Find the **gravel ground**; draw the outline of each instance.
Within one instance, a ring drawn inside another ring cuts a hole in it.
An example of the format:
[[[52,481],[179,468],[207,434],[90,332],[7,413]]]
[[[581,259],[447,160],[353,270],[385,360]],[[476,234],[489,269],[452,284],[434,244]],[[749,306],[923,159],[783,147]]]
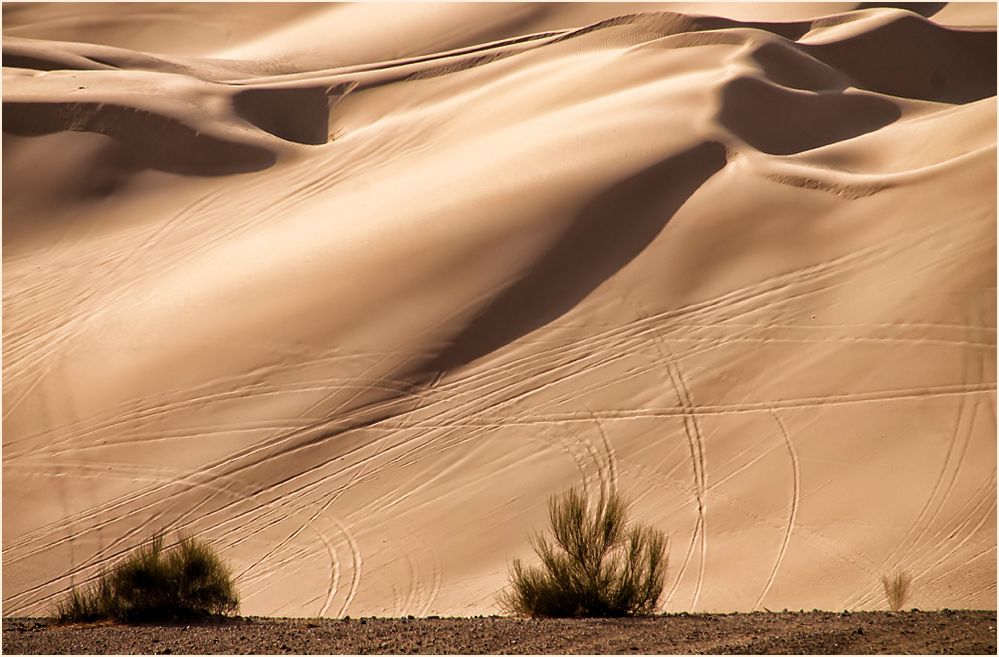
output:
[[[996,611],[961,611],[913,612],[806,612],[674,615],[635,619],[579,619],[537,620],[496,617],[456,618],[417,618],[308,619],[244,618],[194,625],[165,624],[126,626],[106,623],[62,625],[48,618],[4,618],[2,652],[6,654],[856,654],[996,654]]]

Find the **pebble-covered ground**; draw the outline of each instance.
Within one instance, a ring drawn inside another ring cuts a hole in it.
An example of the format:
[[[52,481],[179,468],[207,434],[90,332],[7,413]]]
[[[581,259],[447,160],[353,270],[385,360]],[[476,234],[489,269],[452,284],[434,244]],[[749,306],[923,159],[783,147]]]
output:
[[[51,619],[9,618],[3,619],[3,654],[671,654],[996,654],[996,611],[959,611],[913,612],[805,612],[673,615],[634,619],[580,619],[538,620],[497,617],[455,618],[413,618],[311,619],[241,618],[223,622],[185,625],[169,624],[126,626],[105,623],[62,625]]]

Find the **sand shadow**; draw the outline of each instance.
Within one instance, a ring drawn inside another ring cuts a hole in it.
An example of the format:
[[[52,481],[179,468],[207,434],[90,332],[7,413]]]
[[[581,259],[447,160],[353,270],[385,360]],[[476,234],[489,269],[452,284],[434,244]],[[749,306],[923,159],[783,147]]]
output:
[[[174,118],[132,107],[88,102],[3,102],[3,132],[18,136],[39,136],[67,130],[103,134],[121,144],[129,164],[137,169],[147,168],[184,175],[215,176],[258,171],[272,166],[276,161],[276,154],[263,147],[227,139],[200,131]]]
[[[900,9],[912,12],[928,18],[933,16],[949,4],[945,2],[862,2],[857,5],[858,10],[881,8],[889,8]]]
[[[450,345],[419,368],[419,373],[425,375],[454,368],[475,360],[556,319],[571,309],[602,283],[636,257],[656,238],[676,212],[710,177],[726,165],[725,146],[716,142],[706,142],[668,158],[612,186],[585,206],[571,226],[549,251],[540,257],[528,273],[497,296],[455,337]]]
[[[868,30],[843,39],[819,44],[799,44],[803,51],[848,76],[856,87],[888,95],[927,101],[963,104],[996,95],[996,30],[951,29],[910,13]]]
[[[811,93],[794,91],[751,76],[735,78],[726,84],[722,91],[718,122],[758,151],[774,155],[786,155],[798,153],[856,137],[877,130],[898,120],[901,115],[899,108],[889,100],[871,95],[845,94],[838,91]]]

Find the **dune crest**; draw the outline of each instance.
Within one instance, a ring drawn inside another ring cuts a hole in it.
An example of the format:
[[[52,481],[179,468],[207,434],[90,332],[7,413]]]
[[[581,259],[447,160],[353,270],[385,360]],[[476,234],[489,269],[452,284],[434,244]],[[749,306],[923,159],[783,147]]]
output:
[[[56,601],[159,528],[212,539],[235,566],[245,614],[286,616],[493,614],[512,558],[530,558],[529,534],[545,523],[545,496],[582,481],[591,492],[616,488],[635,501],[633,514],[670,535],[665,611],[885,608],[879,576],[902,569],[914,577],[910,607],[996,609],[996,5],[927,3],[912,11],[869,4],[175,4],[34,4],[3,7],[3,601],[6,615],[50,614]]]

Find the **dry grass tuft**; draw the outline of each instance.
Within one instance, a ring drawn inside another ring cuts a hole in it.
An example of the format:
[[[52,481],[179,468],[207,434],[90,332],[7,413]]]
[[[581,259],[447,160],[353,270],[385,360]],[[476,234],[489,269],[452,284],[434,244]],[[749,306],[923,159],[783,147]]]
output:
[[[525,567],[519,559],[512,562],[511,589],[500,593],[499,602],[505,612],[536,617],[604,617],[648,614],[654,612],[663,589],[666,565],[665,536],[661,531],[644,525],[627,528],[627,503],[615,492],[601,496],[593,506],[579,489],[574,488],[559,496],[549,498],[549,517],[553,539],[537,534],[532,542],[542,567]]]
[[[909,596],[909,592],[912,581],[912,577],[906,572],[900,571],[892,575],[882,575],[881,580],[888,604],[892,611],[899,611],[905,604]]]
[[[58,608],[61,621],[90,621],[109,619],[127,622],[139,622],[189,619],[217,615],[228,615],[238,611],[239,600],[229,567],[206,542],[185,537],[169,548],[164,548],[163,535],[157,534],[146,544],[108,570],[103,571],[94,582],[81,590],[74,587]]]

